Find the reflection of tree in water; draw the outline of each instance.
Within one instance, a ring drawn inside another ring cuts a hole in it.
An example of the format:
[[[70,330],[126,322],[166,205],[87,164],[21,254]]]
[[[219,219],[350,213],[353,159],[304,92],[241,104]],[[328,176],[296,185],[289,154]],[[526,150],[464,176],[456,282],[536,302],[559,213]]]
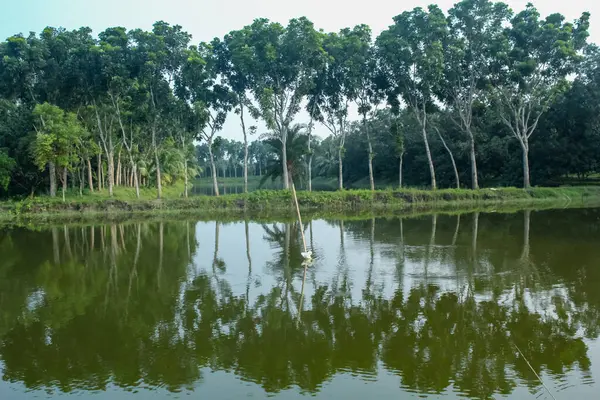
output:
[[[32,242],[41,243],[37,252],[28,252],[21,246],[22,266],[32,266],[27,271],[12,271],[11,283],[30,282],[29,291],[25,296],[4,296],[4,286],[0,295],[2,320],[12,321],[12,325],[1,325],[0,354],[5,365],[4,379],[11,381],[22,381],[29,387],[56,387],[66,392],[75,388],[102,389],[112,380],[118,385],[135,386],[141,383],[163,385],[176,389],[198,378],[197,369],[191,364],[182,365],[188,357],[165,322],[173,320],[180,283],[184,277],[188,259],[185,246],[186,234],[185,224],[152,225],[137,225],[73,228],[63,227],[69,240],[62,240],[59,247],[60,264],[55,264],[46,258],[48,254],[54,254],[55,242],[26,231],[14,231],[14,237],[24,244],[31,235]],[[170,266],[158,274],[161,253],[164,257],[163,264]],[[160,241],[160,230],[164,230],[164,241]],[[0,270],[7,266],[0,262]],[[50,251],[44,252],[47,243]]]
[[[23,382],[28,387],[55,387],[66,392],[77,388],[103,389],[110,381],[127,388],[139,385],[164,386],[173,391],[184,389],[201,379],[201,367],[230,371],[272,393],[294,386],[313,394],[337,374],[350,372],[362,375],[376,375],[381,365],[399,376],[398,385],[424,394],[446,391],[450,386],[473,398],[488,398],[499,393],[509,394],[522,378],[537,388],[539,384],[512,344],[516,343],[536,370],[558,375],[576,367],[588,374],[590,365],[585,344],[577,335],[582,327],[590,337],[597,337],[599,301],[592,283],[576,279],[566,283],[570,297],[553,296],[544,285],[534,286],[536,276],[519,267],[499,279],[476,275],[473,258],[502,272],[519,263],[526,243],[528,262],[544,273],[569,275],[539,247],[536,223],[544,214],[510,216],[511,226],[502,225],[483,214],[476,219],[435,217],[418,220],[371,220],[345,223],[346,232],[369,239],[372,259],[379,243],[399,238],[388,232],[401,232],[402,245],[422,246],[422,253],[398,251],[396,264],[403,269],[405,256],[420,262],[440,260],[466,271],[471,289],[445,293],[437,285],[424,283],[386,297],[371,287],[372,262],[365,281],[351,283],[365,288],[357,299],[353,297],[341,229],[340,272],[333,275],[331,285],[318,284],[300,309],[301,244],[294,224],[265,226],[264,236],[278,250],[268,269],[281,280],[250,304],[246,295],[234,295],[225,275],[204,274],[185,280],[191,255],[183,241],[196,241],[187,224],[119,225],[97,228],[68,228],[68,242],[57,229],[59,265],[54,263],[54,242],[27,231],[16,231],[0,241],[0,250],[8,257],[0,265],[0,294],[0,330],[0,352],[6,380]],[[522,231],[524,237],[509,244],[499,255],[490,251],[489,234],[502,238]],[[542,313],[524,296],[511,296],[507,302],[507,293],[527,293],[535,291],[550,302]],[[581,247],[580,272],[589,278],[592,261],[590,248]],[[41,254],[30,254],[15,244],[34,240],[42,244]],[[566,257],[566,248],[552,246],[551,254]],[[469,234],[478,231],[476,246]],[[250,273],[250,250],[246,249]],[[17,272],[18,265],[31,266]],[[219,260],[216,246],[213,260]]]
[[[279,224],[263,225],[264,234],[262,239],[270,244],[272,248],[276,249],[276,255],[274,259],[267,263],[268,268],[278,279],[280,286],[280,301],[288,311],[292,308],[298,309],[301,295],[295,288],[293,284],[295,279],[303,280],[304,268],[302,265],[303,258],[301,253],[304,251],[299,230],[299,226],[298,222]]]
[[[495,393],[508,393],[518,383],[509,370],[516,372],[518,378],[525,379],[537,386],[536,378],[515,351],[513,340],[520,348],[525,347],[524,353],[538,372],[543,369],[558,373],[577,364],[583,370],[588,369],[590,364],[586,354],[586,347],[582,340],[574,338],[576,326],[571,324],[565,314],[555,319],[545,318],[532,312],[522,303],[515,307],[504,306],[496,299],[478,303],[471,295],[463,299],[453,293],[440,293],[434,286],[414,288],[404,302],[398,293],[392,302],[391,313],[400,315],[393,323],[393,333],[384,340],[382,358],[387,367],[402,375],[402,385],[420,392],[442,392],[452,381],[456,389],[475,398],[489,398]]]
[[[441,293],[436,286],[423,286],[412,289],[406,297],[400,290],[389,300],[376,296],[355,301],[349,296],[334,295],[327,287],[321,286],[311,298],[311,308],[302,312],[299,322],[295,320],[293,311],[280,304],[281,290],[277,287],[262,297],[244,314],[245,299],[231,295],[219,298],[202,275],[186,302],[187,341],[194,343],[199,363],[213,368],[232,370],[246,379],[259,383],[268,391],[277,391],[296,385],[307,391],[317,391],[321,384],[337,373],[350,371],[362,374],[376,374],[378,361],[401,376],[402,386],[421,392],[442,392],[453,382],[458,390],[476,398],[488,398],[495,393],[509,393],[519,379],[526,379],[535,387],[537,383],[530,370],[516,352],[512,340],[522,349],[537,371],[545,369],[557,374],[576,365],[585,372],[590,364],[582,339],[574,338],[578,326],[570,321],[560,302],[556,303],[557,317],[552,318],[531,312],[524,303],[513,306],[502,305],[498,298],[478,303],[472,295],[462,299],[455,293]]]

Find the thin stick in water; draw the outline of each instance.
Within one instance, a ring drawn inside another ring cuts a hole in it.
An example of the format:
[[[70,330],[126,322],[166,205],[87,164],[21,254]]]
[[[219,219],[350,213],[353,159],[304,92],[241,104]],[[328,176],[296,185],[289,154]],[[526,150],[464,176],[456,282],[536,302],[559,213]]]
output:
[[[546,390],[553,399],[556,400],[555,396],[551,393],[549,389],[544,383],[541,378],[534,369],[516,344],[516,343],[513,342],[513,344],[521,356],[535,375],[541,384]]]
[[[292,181],[292,192],[298,219],[303,243],[304,250],[304,254],[308,252],[306,244],[306,242],[304,234],[304,230],[300,212],[294,183]]]

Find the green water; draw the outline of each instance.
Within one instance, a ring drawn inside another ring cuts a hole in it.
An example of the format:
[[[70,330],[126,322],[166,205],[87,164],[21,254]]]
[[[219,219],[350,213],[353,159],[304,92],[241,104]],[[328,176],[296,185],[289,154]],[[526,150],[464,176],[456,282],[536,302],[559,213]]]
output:
[[[302,241],[295,223],[259,223],[248,221],[233,223],[186,221],[60,226],[36,229],[0,227],[0,399],[58,398],[68,396],[96,399],[196,398],[209,399],[272,398],[279,399],[347,399],[472,398],[551,399],[518,351],[518,347],[557,399],[598,398],[600,365],[600,209],[570,209],[509,214],[491,213],[337,221],[315,220],[306,224],[306,239],[316,258],[305,274],[301,258]]]

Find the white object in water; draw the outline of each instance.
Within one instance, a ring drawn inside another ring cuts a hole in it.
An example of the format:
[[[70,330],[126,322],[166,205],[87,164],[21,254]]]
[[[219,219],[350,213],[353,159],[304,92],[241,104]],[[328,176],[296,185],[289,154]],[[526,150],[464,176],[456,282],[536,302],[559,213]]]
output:
[[[301,252],[302,257],[306,260],[311,260],[312,258],[312,252],[310,251],[306,251],[308,252]]]

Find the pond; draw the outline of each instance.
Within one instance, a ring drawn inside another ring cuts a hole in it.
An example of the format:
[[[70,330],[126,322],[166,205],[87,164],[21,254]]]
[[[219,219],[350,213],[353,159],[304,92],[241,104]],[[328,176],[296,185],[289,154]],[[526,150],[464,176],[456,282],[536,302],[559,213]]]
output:
[[[204,398],[347,399],[470,398],[553,399],[597,398],[600,388],[600,209],[568,209],[510,213],[482,213],[307,221],[305,237],[316,258],[306,271],[302,265],[302,241],[294,221],[159,221],[55,226],[36,229],[0,227],[0,399],[60,398],[72,394],[89,399]]]

